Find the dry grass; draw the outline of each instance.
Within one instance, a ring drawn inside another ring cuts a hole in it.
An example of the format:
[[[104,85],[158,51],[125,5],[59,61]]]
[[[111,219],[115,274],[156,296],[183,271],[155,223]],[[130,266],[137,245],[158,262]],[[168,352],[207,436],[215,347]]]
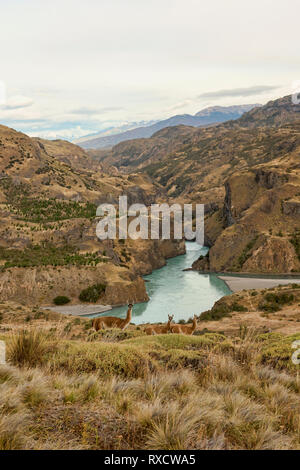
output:
[[[273,362],[264,360],[268,345],[274,350],[275,337],[266,335],[262,337],[249,330],[245,335],[229,340],[222,336],[210,334],[197,337],[185,337],[174,335],[164,335],[155,337],[135,336],[115,342],[100,341],[90,342],[58,340],[53,348],[54,339],[42,333],[20,331],[19,335],[8,336],[8,357],[11,365],[0,366],[0,449],[213,449],[300,449],[300,385],[297,372],[289,367],[284,368],[285,358],[281,357],[279,370],[272,366]],[[288,340],[277,336],[278,344],[275,355]]]

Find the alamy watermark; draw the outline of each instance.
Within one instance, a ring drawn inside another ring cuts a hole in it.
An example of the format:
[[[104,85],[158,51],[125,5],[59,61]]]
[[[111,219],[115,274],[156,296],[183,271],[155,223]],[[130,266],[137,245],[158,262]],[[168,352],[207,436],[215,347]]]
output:
[[[2,363],[2,365],[6,363],[6,345],[4,341],[0,341],[0,366]]]
[[[296,349],[292,356],[292,360],[293,364],[298,365],[300,364],[300,340],[297,340],[292,343],[292,349]]]
[[[125,239],[130,238],[134,240],[141,239],[150,239],[154,240],[163,239],[180,239],[195,240],[200,245],[204,244],[204,204],[196,204],[193,208],[193,204],[174,204],[170,206],[166,203],[160,204],[153,204],[148,207],[143,204],[134,204],[128,207],[128,203],[127,196],[120,196],[118,211],[113,204],[103,203],[97,209],[96,216],[100,218],[96,228],[97,237],[101,240],[110,239]],[[173,226],[173,233],[171,229]]]
[[[296,81],[294,81],[292,85],[292,103],[296,105],[299,105],[300,103],[300,80]]]

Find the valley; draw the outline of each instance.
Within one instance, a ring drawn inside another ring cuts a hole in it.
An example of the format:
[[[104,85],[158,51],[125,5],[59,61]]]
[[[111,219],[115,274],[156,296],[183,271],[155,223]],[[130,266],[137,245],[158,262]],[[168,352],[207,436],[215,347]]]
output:
[[[298,111],[290,107],[286,98],[252,111],[238,120],[203,129],[182,126],[164,129],[149,139],[120,143],[110,151],[88,151],[67,142],[32,138],[0,125],[0,340],[5,344],[7,364],[0,364],[0,449],[119,449],[199,449],[250,450],[299,449],[299,387],[297,358],[300,335],[300,283],[287,278],[283,285],[230,290],[224,282],[227,273],[256,276],[289,274],[297,278],[300,269],[299,246],[299,199],[300,175]],[[205,247],[181,240],[98,240],[96,236],[96,207],[104,201],[117,205],[119,195],[128,194],[129,203],[139,202],[148,206],[154,202],[205,203]],[[127,303],[135,303],[127,329],[107,328],[95,331],[92,318],[58,313],[54,309],[66,304],[78,314],[81,305],[112,305],[113,309],[100,315],[113,315],[125,320]],[[171,330],[164,333],[169,317]]]

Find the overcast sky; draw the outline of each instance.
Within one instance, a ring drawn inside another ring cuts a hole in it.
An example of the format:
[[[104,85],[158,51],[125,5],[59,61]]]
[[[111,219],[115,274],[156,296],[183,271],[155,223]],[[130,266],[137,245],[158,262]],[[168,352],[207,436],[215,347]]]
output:
[[[207,106],[264,102],[292,92],[292,83],[300,79],[299,30],[300,0],[204,0],[0,0],[0,101],[4,82],[6,89],[6,103],[0,104],[0,123],[34,135],[50,138],[64,137],[70,139],[129,122],[139,122],[164,118],[175,114],[194,113]]]

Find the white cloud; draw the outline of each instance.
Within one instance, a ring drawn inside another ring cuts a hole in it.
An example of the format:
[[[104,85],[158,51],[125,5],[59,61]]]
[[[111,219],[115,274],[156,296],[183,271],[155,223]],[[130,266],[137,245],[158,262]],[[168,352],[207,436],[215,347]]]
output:
[[[33,100],[30,98],[23,96],[13,96],[9,98],[5,101],[5,103],[2,109],[10,110],[14,110],[24,108],[26,108],[33,105]]]
[[[300,0],[273,1],[269,0],[255,0],[243,2],[239,0],[213,0],[206,2],[199,0],[153,0],[149,2],[138,0],[43,0],[11,0],[1,3],[0,43],[6,45],[1,51],[1,79],[6,81],[8,99],[14,96],[28,97],[28,102],[23,102],[23,107],[0,108],[0,121],[6,123],[41,119],[41,126],[46,120],[50,132],[80,132],[77,126],[95,132],[107,123],[164,118],[177,109],[186,112],[198,111],[201,106],[208,104],[239,104],[251,100],[263,102],[280,95],[281,90],[271,89],[281,83],[287,90],[290,83],[300,78],[299,37]],[[227,95],[214,91],[239,90],[253,90],[253,94]],[[57,129],[57,123],[64,127]]]

